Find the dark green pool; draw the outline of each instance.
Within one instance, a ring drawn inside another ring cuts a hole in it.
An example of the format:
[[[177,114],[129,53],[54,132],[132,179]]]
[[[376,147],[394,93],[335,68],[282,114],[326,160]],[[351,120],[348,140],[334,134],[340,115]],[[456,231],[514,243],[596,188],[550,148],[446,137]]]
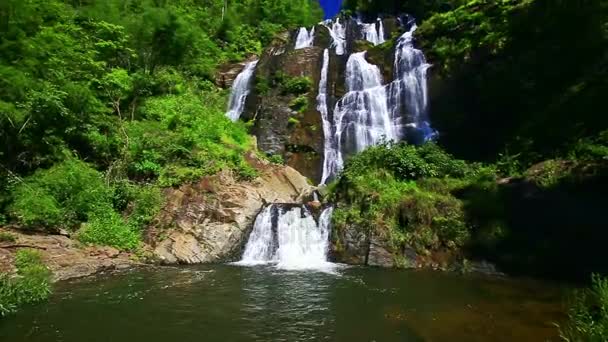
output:
[[[191,268],[163,268],[145,269],[59,284],[50,302],[23,310],[17,315],[0,321],[0,341],[128,342],[209,341],[525,341],[558,341],[555,323],[563,320],[562,290],[536,282],[428,272],[397,271],[366,268],[339,269],[336,273],[279,271],[269,267],[242,267],[223,265]]]

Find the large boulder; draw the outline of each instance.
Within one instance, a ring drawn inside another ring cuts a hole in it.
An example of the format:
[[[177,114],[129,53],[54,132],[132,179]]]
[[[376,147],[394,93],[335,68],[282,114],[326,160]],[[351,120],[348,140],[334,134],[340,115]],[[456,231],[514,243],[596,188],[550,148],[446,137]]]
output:
[[[179,188],[166,190],[166,203],[155,223],[147,232],[147,242],[153,246],[155,255],[165,264],[187,264],[229,261],[239,255],[251,230],[256,216],[264,205],[271,202],[290,203],[301,203],[311,197],[314,188],[308,184],[308,180],[291,167],[271,165],[256,161],[262,165],[257,165],[261,172],[261,176],[252,181],[239,181],[232,172],[225,171],[213,176],[206,177],[195,183],[183,185]]]

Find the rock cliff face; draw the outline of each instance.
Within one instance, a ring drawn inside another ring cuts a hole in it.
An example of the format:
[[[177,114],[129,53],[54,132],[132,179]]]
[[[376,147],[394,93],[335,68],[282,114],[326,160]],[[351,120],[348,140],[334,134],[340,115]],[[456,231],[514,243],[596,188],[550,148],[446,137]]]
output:
[[[364,50],[373,47],[363,39],[363,27],[354,19],[341,18],[345,29],[345,54],[337,55],[332,45],[332,39],[329,29],[323,23],[314,27],[314,40],[312,46],[295,50],[296,32],[286,33],[277,37],[261,56],[255,72],[251,92],[247,99],[245,111],[240,118],[253,124],[252,133],[257,137],[260,150],[269,155],[281,155],[287,164],[318,184],[322,177],[324,153],[324,140],[322,116],[317,107],[317,98],[323,63],[324,50],[329,49],[331,56],[327,84],[327,104],[330,113],[338,101],[345,93],[345,73],[347,60],[350,53]],[[380,67],[387,80],[391,79],[393,71],[394,44],[392,42],[369,49],[369,58]],[[304,94],[293,94],[285,90],[283,86],[286,80],[304,77],[310,81],[310,88]],[[396,19],[384,19],[385,39],[392,37],[399,29]],[[305,106],[294,106],[298,102],[306,98]]]
[[[178,189],[166,189],[166,204],[153,227],[147,233],[147,242],[153,246],[155,255],[165,264],[189,264],[228,261],[238,257],[252,228],[256,216],[266,202],[301,203],[311,196],[314,188],[309,185],[307,179],[290,167],[272,165],[250,156],[250,160],[261,172],[261,176],[250,182],[239,181],[230,172],[222,172],[216,175],[203,178],[199,182],[182,186]]]

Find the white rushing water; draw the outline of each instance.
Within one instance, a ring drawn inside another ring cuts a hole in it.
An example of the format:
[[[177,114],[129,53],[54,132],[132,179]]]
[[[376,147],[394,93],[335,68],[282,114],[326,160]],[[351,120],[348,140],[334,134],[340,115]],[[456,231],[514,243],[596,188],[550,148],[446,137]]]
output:
[[[231,93],[228,107],[228,111],[225,115],[233,121],[237,121],[244,110],[246,99],[250,91],[250,83],[258,61],[248,62],[242,72],[238,75],[233,84],[231,89]]]
[[[375,145],[381,142],[396,139],[395,132],[388,106],[387,93],[383,83],[382,75],[378,67],[367,62],[365,58],[367,52],[353,53],[349,58],[346,67],[346,87],[348,92],[338,101],[333,111],[335,131],[337,163],[339,168],[333,171],[334,175],[343,165],[343,150],[352,153],[360,152],[371,145]]]
[[[400,127],[408,127],[414,130],[420,136],[420,140],[426,141],[431,139],[437,134],[430,126],[428,114],[428,104],[427,71],[431,65],[427,63],[423,52],[415,48],[413,35],[417,28],[416,23],[412,21],[410,30],[402,35],[397,42],[395,54],[394,75],[394,80],[389,87],[389,103],[392,112],[392,116],[396,121],[401,122]],[[402,113],[407,113],[408,117],[404,118]]]
[[[342,167],[338,154],[338,148],[336,140],[334,136],[334,130],[328,110],[327,97],[327,86],[329,67],[329,61],[330,55],[328,49],[325,49],[321,74],[319,85],[319,93],[317,97],[317,109],[321,114],[323,124],[324,142],[324,151],[323,170],[321,184],[326,184],[330,177],[336,174],[338,170]]]
[[[344,55],[346,48],[346,30],[344,26],[340,22],[340,18],[336,18],[336,21],[328,20],[322,23],[326,26],[329,31],[332,41],[331,47],[336,49],[335,50],[336,55]]]
[[[295,49],[301,49],[311,47],[313,46],[315,29],[314,26],[309,32],[305,27],[301,27],[299,31],[298,36],[297,34]]]
[[[368,41],[375,45],[381,44],[385,42],[385,35],[384,31],[383,22],[379,17],[375,23],[363,23],[359,18],[357,21],[358,25],[361,26],[362,30],[363,38]]]
[[[242,258],[241,263],[248,265],[263,264],[273,259],[276,248],[272,230],[272,213],[274,209],[274,205],[269,205],[260,212],[256,218],[253,229],[248,241]]]
[[[272,204],[267,207],[257,216],[254,227],[246,246],[242,260],[235,264],[247,266],[265,264],[276,264],[276,268],[291,270],[316,269],[325,269],[333,267],[333,264],[327,261],[329,242],[329,236],[332,208],[325,209],[322,213],[318,225],[309,210],[305,207],[284,207],[278,204]]]

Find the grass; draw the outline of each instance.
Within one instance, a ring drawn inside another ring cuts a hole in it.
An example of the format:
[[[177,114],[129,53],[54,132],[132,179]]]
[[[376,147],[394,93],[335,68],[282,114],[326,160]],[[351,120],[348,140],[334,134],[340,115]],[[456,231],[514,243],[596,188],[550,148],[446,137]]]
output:
[[[51,273],[43,263],[41,254],[37,251],[28,249],[20,249],[15,256],[15,265],[17,269],[17,276],[11,277],[6,274],[0,274],[0,317],[4,317],[17,311],[20,306],[39,302],[47,299],[51,293],[51,288],[50,281]]]

